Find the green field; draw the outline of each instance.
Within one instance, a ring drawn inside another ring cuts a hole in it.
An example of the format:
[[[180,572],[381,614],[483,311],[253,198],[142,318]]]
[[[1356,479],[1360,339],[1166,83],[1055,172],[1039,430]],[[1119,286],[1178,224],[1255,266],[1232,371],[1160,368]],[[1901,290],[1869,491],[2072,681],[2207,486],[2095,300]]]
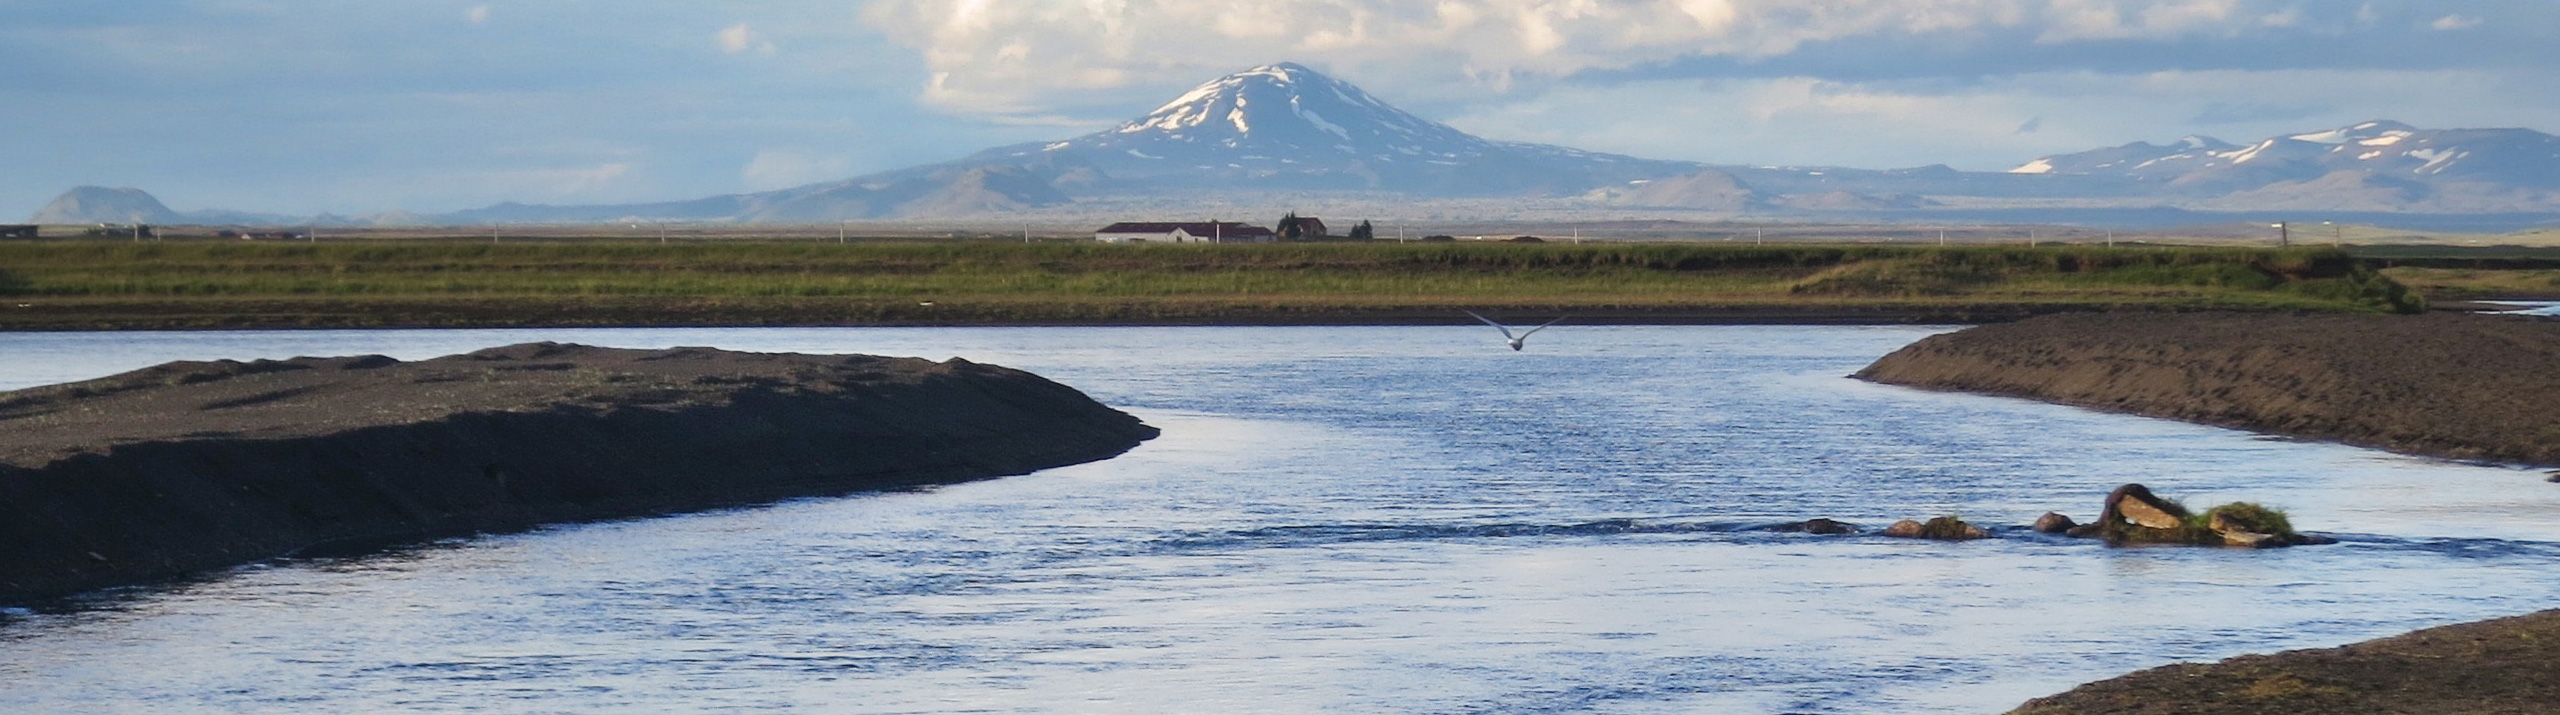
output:
[[[2414,311],[2419,301],[2343,253],[2322,249],[1936,247],[1667,244],[1510,245],[1460,244],[1105,245],[968,242],[862,243],[326,243],[312,244],[58,242],[0,243],[0,327],[22,329],[118,327],[1161,323],[1166,322],[1401,322],[1454,315],[1454,309],[1585,313],[1679,322],[1713,319],[1717,311],[1872,312],[1877,320],[1963,313],[2129,306],[2133,307]]]

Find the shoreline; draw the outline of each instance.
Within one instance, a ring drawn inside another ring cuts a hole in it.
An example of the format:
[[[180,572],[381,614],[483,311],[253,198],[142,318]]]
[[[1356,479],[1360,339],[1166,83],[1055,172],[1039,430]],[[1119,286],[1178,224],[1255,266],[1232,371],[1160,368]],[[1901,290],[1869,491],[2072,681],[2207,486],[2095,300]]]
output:
[[[2560,678],[2553,677],[2560,661],[2560,609],[2442,626],[2338,646],[2239,656],[2211,663],[2178,663],[2084,684],[2063,693],[2032,699],[2009,711],[2009,715],[2292,715],[2299,713],[2510,713],[2551,712],[2560,700]]]
[[[2560,376],[2549,369],[2560,350],[2560,318],[2440,312],[2411,316],[2202,312],[2185,314],[2116,312],[2042,317],[1927,337],[1877,360],[1854,376],[1870,381],[1926,389],[2000,395],[2455,460],[2486,461],[2545,468],[2560,466],[2560,423],[2547,408],[2560,402]]]
[[[559,312],[495,316],[489,307],[439,307],[390,316],[371,311],[296,313],[279,304],[243,303],[218,312],[201,307],[182,312],[144,309],[109,313],[25,312],[0,307],[0,333],[81,332],[136,330],[349,330],[610,328],[1023,327],[1210,327],[1474,325],[1465,310],[1495,316],[1565,316],[1569,325],[1975,325],[2015,322],[2046,315],[2109,313],[2177,314],[2223,312],[2281,315],[2301,312],[2278,309],[2237,311],[2227,306],[2168,304],[2032,303],[1983,302],[1934,305],[1890,304],[1759,304],[1668,306],[1607,306],[1468,304],[1415,306],[1244,308],[1189,314],[1146,314],[1135,306],[1107,315],[1030,318],[984,315],[934,316],[915,309],[868,319],[827,318],[805,309],[765,311],[749,306],[718,316],[648,316],[653,306],[630,305],[589,312]],[[2430,313],[2494,313],[2508,309],[2493,298],[2436,303]]]
[[[1026,319],[939,319],[920,316],[870,320],[795,320],[793,315],[717,320],[635,320],[612,316],[520,320],[428,319],[377,319],[372,316],[263,317],[258,315],[122,315],[104,318],[0,315],[0,333],[65,332],[137,330],[432,329],[856,327],[1215,327],[1474,325],[1463,310],[1512,315],[1565,316],[1573,323],[1592,325],[1946,325],[2006,322],[2052,313],[2101,311],[2124,308],[2099,305],[1986,305],[1890,306],[1607,308],[1474,306],[1240,310],[1199,315]]]

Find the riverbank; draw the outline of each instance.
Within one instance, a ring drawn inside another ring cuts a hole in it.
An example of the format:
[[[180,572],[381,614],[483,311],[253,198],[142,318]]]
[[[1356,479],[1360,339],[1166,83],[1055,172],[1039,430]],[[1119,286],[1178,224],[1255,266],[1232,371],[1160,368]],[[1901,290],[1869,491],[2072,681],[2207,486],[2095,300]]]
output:
[[[2545,713],[2560,707],[2560,610],[2522,616],[2440,627],[2334,648],[2243,656],[2209,664],[2175,664],[2084,685],[2059,695],[2029,700],[2011,715],[2290,715],[2312,713]]]
[[[2447,458],[2560,466],[2560,426],[2549,407],[2560,402],[2560,373],[2550,369],[2560,352],[2560,319],[2438,313],[2417,316],[2120,312],[2056,315],[1932,336],[1884,357],[1857,374],[1860,379],[1924,388],[2004,395]]]
[[[1862,379],[1924,388],[2006,395],[2439,457],[2560,466],[2560,422],[2549,409],[2560,402],[2560,376],[2550,369],[2560,355],[2560,319],[2438,313],[2419,316],[2184,314],[2123,313],[2050,316],[1933,336],[1896,351],[1856,374]],[[2560,687],[2560,611],[2427,630],[2338,648],[2241,657],[2211,665],[2175,665],[2102,681],[2021,706],[2024,713],[2540,712]]]
[[[1017,474],[1111,457],[1155,435],[1155,430],[1072,389],[1026,372],[959,361],[747,353],[698,348],[646,351],[541,343],[406,363],[381,356],[170,364],[88,381],[0,393],[0,603],[14,603],[111,586],[152,582],[274,557],[357,552],[440,537]]]
[[[1284,244],[1255,246],[954,243],[861,244],[755,243],[700,244],[122,243],[50,241],[0,244],[0,330],[372,327],[1170,325],[1237,324],[1406,324],[1466,322],[1460,311],[1572,316],[1593,323],[1937,323],[2011,320],[2037,314],[2117,308],[2415,312],[2424,302],[2343,253],[2330,250],[2063,246],[2058,247],[1764,246],[1696,244]]]

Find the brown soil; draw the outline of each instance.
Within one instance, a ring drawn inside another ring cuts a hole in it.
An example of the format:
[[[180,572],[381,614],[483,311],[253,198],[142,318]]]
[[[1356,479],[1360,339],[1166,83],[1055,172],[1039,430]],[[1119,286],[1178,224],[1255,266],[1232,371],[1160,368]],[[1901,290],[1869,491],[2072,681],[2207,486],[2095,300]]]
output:
[[[2490,714],[2560,713],[2560,610],[2430,629],[2336,648],[2243,656],[2212,664],[2177,664],[2092,683],[2058,695],[2028,701],[2013,713],[2020,715],[2293,715],[2305,713],[2439,713]]]
[[[2442,313],[2411,316],[2318,314],[2152,313],[2126,312],[2052,315],[1930,337],[1885,357],[1857,374],[1861,379],[1926,388],[1999,394],[2435,456],[2560,466],[2560,362],[2560,320]]]
[[[698,348],[646,351],[542,343],[413,362],[377,356],[173,363],[96,380],[0,393],[0,603],[161,579],[277,556],[363,550],[443,536],[1022,473],[1113,456],[1156,434],[1134,418],[1033,374],[961,361],[744,353]]]

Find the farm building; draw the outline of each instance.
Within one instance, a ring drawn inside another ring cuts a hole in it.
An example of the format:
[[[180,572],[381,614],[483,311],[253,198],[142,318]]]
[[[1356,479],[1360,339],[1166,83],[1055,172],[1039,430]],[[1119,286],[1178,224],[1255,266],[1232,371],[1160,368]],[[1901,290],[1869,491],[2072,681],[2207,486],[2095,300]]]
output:
[[[1321,219],[1313,217],[1300,217],[1293,212],[1284,217],[1274,229],[1276,234],[1283,240],[1308,240],[1325,238],[1329,236],[1327,227]]]
[[[1276,235],[1268,229],[1241,223],[1212,221],[1163,223],[1147,222],[1125,222],[1112,224],[1096,231],[1095,240],[1107,243],[1156,242],[1177,243],[1270,243]]]

